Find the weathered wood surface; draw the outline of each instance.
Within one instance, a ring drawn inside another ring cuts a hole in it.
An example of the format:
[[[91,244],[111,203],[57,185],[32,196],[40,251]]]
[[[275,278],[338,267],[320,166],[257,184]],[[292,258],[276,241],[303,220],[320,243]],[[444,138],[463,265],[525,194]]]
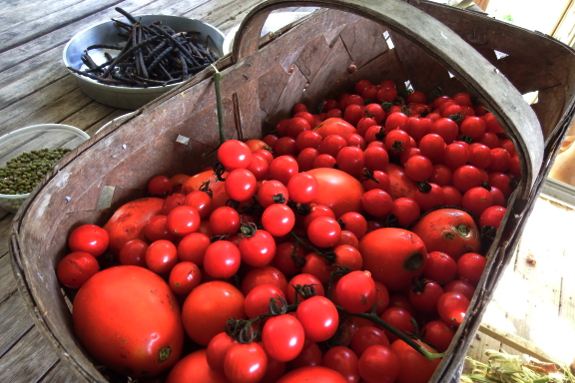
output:
[[[0,134],[20,127],[39,123],[54,122],[76,126],[93,135],[105,123],[127,112],[93,102],[82,93],[61,62],[62,49],[67,40],[78,31],[92,24],[117,16],[114,6],[119,6],[135,14],[155,13],[183,15],[204,20],[226,32],[239,23],[250,8],[260,2],[255,0],[241,1],[179,1],[160,0],[154,1],[132,0],[117,2],[88,0],[83,2],[70,0],[59,2],[23,1],[11,1],[0,20]],[[66,365],[60,361],[31,318],[25,311],[24,302],[16,288],[16,283],[9,263],[8,236],[12,215],[0,212],[0,382],[54,382],[59,383],[76,381]],[[560,284],[548,283],[541,288],[549,291],[559,316],[572,327],[573,308],[572,294],[558,294],[553,289],[570,287],[567,268],[559,268],[565,277]],[[263,80],[258,95],[263,109],[270,115],[286,108],[288,101],[266,104]],[[314,68],[301,66],[298,79],[293,81],[291,92],[300,92]],[[496,341],[479,334],[481,345],[473,344],[470,353],[478,350],[487,343],[495,348],[501,345]],[[524,328],[517,324],[517,334],[532,341],[531,332],[524,330],[530,326],[518,317]],[[376,66],[398,60],[396,55],[387,55],[384,60],[375,60],[366,66]],[[528,272],[524,267],[514,267],[511,274],[513,279]],[[350,61],[334,54],[330,59],[340,60],[342,65],[348,65]],[[568,243],[564,243],[564,250],[561,254],[566,260],[570,255]],[[538,236],[534,234],[523,240],[522,247],[526,241],[538,241]],[[311,94],[321,91],[313,84],[306,91]],[[92,196],[94,207],[99,196],[85,195],[86,201]],[[529,320],[535,320],[535,315],[524,316]],[[528,306],[534,301],[529,300],[524,304]],[[231,96],[225,102],[234,102]],[[329,73],[324,73],[325,78],[329,80]],[[107,179],[112,184],[118,180]],[[532,219],[528,225],[537,224]],[[194,105],[203,112],[201,105]],[[198,141],[198,148],[205,143]],[[59,227],[47,227],[49,231]],[[38,249],[39,254],[46,249]],[[250,112],[243,110],[245,116]],[[270,71],[269,76],[276,72]]]

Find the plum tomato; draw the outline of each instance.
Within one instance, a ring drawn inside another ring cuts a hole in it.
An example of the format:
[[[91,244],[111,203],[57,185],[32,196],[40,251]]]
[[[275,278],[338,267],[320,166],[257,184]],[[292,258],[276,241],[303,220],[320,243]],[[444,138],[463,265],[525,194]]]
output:
[[[97,273],[80,288],[74,300],[73,320],[75,332],[83,345],[95,359],[118,373],[128,375],[136,379],[154,376],[171,368],[180,358],[184,340],[184,334],[178,301],[168,285],[160,276],[145,268],[129,265],[110,267]]]
[[[338,218],[345,213],[352,211],[361,212],[361,196],[363,195],[364,189],[359,180],[341,170],[329,168],[320,168],[307,171],[311,174],[318,180],[318,192],[311,202],[327,206],[332,210],[336,218]],[[337,193],[333,192],[337,189]]]
[[[470,214],[458,209],[448,208],[432,211],[421,217],[410,229],[423,241],[428,252],[437,251],[444,252],[456,260],[463,254],[469,252],[478,252],[480,248],[480,238],[479,231],[474,220]]]
[[[427,254],[426,247],[423,240],[414,232],[398,228],[382,228],[373,231],[367,234],[360,240],[359,249],[362,255],[365,269],[371,271],[374,280],[382,282],[390,291],[397,291],[410,286],[412,279],[417,275],[421,274],[425,266]]]

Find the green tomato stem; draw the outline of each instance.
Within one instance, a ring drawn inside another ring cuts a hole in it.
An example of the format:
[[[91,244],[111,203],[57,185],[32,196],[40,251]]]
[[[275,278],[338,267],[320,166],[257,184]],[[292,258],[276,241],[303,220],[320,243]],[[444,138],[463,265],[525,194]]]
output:
[[[338,310],[345,312],[350,315],[359,317],[367,319],[383,327],[404,341],[421,354],[427,358],[432,363],[434,359],[443,357],[445,353],[434,353],[430,352],[423,347],[408,336],[388,323],[384,321],[378,316],[374,312],[368,313],[350,313],[346,311],[340,306],[336,306]]]

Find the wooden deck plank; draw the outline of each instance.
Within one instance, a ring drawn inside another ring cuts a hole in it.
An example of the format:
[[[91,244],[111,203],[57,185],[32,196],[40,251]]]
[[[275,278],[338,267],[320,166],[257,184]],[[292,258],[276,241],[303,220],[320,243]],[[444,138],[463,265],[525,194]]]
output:
[[[0,359],[34,326],[33,320],[19,293],[15,288],[5,301],[0,302],[0,318],[3,318],[0,322]]]
[[[75,374],[72,373],[66,363],[59,360],[50,370],[38,383],[70,383],[77,382],[77,378]]]
[[[16,283],[10,262],[10,257],[8,253],[2,253],[0,256],[0,303],[5,301],[17,290]]]
[[[56,29],[61,25],[65,25],[90,15],[106,9],[119,2],[116,0],[90,0],[86,1],[82,1],[55,12],[45,14],[41,17],[36,17],[29,20],[15,21],[8,29],[0,33],[0,45],[5,49],[9,49],[31,40],[37,36],[41,36],[51,32]],[[47,7],[43,7],[45,11]]]
[[[0,382],[22,382],[31,383],[39,381],[50,369],[59,360],[52,351],[51,347],[39,332],[36,327],[32,327],[30,331],[0,359]]]

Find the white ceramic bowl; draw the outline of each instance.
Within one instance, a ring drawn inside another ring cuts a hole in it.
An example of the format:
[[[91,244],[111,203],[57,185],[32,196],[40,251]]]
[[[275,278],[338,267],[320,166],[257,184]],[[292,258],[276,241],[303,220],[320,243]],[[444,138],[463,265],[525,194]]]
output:
[[[44,148],[53,149],[62,147],[73,149],[90,138],[88,134],[81,130],[72,126],[57,124],[42,124],[21,128],[6,134],[0,138],[0,167],[4,167],[9,160],[23,153]],[[15,213],[30,194],[0,194],[0,207],[11,213]]]

